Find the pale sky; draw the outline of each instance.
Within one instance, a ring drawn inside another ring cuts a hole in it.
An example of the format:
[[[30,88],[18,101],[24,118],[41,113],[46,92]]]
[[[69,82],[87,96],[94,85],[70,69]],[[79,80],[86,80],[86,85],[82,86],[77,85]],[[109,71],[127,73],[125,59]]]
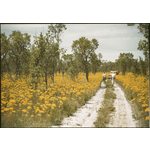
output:
[[[137,24],[134,26],[127,26],[127,24],[66,24],[67,29],[64,32],[61,37],[62,37],[62,42],[60,46],[60,48],[62,48],[67,49],[67,53],[71,54],[72,53],[71,48],[72,50],[71,46],[74,40],[77,40],[83,36],[91,40],[94,38],[98,40],[99,44],[99,48],[95,51],[97,54],[100,53],[103,55],[103,60],[111,61],[114,62],[116,58],[117,60],[118,58],[120,53],[129,53],[129,52],[133,54],[135,59],[139,58],[140,55],[144,60],[144,56],[141,51],[137,50],[139,39],[143,39],[143,35],[139,33],[138,34],[139,30],[137,28]],[[38,35],[42,32],[45,34],[47,32],[49,24],[2,24],[1,27],[1,33],[5,33],[8,37],[12,32],[12,31],[17,30],[21,31],[21,33],[27,33],[32,36],[31,37],[31,43],[33,43],[33,37],[35,34]]]

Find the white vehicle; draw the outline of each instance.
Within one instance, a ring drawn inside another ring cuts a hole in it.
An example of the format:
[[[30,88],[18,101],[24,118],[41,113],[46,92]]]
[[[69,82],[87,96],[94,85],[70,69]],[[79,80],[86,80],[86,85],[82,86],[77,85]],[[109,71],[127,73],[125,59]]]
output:
[[[109,74],[108,79],[112,79],[112,74],[118,75],[118,71],[110,71],[110,76]]]

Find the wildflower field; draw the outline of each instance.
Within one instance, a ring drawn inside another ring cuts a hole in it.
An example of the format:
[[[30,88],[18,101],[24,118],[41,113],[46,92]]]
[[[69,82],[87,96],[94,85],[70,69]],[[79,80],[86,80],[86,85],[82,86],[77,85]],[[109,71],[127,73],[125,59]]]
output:
[[[44,77],[41,76],[37,88],[35,88],[35,84],[31,84],[31,76],[18,76],[17,80],[13,80],[15,75],[6,74],[2,76],[1,81],[1,126],[4,127],[49,127],[53,125],[59,124],[63,118],[70,115],[76,111],[78,107],[80,107],[88,100],[92,97],[99,88],[102,81],[102,73],[98,73],[94,74],[90,73],[89,76],[89,82],[87,82],[84,74],[80,73],[77,79],[73,80],[66,74],[63,76],[57,73],[55,76],[55,82],[53,85],[49,76],[48,80],[48,84],[47,89],[44,81]]]
[[[140,75],[136,77],[133,73],[129,72],[131,73],[127,73],[124,75],[122,75],[122,73],[116,76],[117,83],[120,83],[125,89],[126,95],[127,93],[128,99],[132,102],[136,104],[136,106],[140,113],[140,119],[141,117],[144,121],[145,119],[145,124],[147,124],[146,127],[149,123],[149,91],[149,79],[144,76]]]

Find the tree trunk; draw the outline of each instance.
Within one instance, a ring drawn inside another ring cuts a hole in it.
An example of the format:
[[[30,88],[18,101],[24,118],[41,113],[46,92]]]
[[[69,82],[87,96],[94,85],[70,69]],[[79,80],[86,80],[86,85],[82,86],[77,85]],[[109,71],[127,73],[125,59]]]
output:
[[[52,84],[54,84],[54,72],[51,77],[52,79]]]
[[[64,70],[62,73],[63,76],[62,76],[64,79]]]
[[[35,83],[35,89],[37,89],[38,77],[37,75],[36,77],[37,79]]]
[[[89,67],[85,66],[86,77],[87,83],[88,81],[88,68]]]
[[[45,76],[46,88],[47,90],[47,72],[45,72]]]

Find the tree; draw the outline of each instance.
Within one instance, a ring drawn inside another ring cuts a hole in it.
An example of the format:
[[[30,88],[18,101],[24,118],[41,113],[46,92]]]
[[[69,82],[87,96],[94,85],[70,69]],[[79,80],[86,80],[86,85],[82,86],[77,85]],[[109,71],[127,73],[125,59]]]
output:
[[[143,51],[143,53],[145,57],[145,61],[148,62],[149,54],[149,24],[147,24],[141,23],[140,25],[139,23],[138,29],[140,30],[140,34],[141,33],[144,35],[145,39],[144,40],[140,40],[138,44],[138,50]]]
[[[83,66],[84,66],[84,70],[86,74],[86,78],[88,82],[89,66],[90,60],[92,56],[95,52],[95,51],[98,47],[99,45],[97,40],[96,39],[92,39],[91,41],[84,37],[80,37],[82,38],[79,38],[79,40],[73,41],[72,48],[72,52],[73,50],[74,55],[78,55],[78,58],[80,58],[79,61],[81,61]]]
[[[120,59],[116,59],[115,62],[114,66],[115,64],[115,69],[114,70],[118,71],[119,74],[120,68]]]
[[[127,72],[131,71],[131,67],[133,62],[133,56],[135,56],[131,53],[120,53],[119,59],[121,59],[123,56],[125,58],[126,66],[126,71],[129,71]]]
[[[133,59],[133,63],[131,69],[132,72],[138,74],[142,73],[141,72],[140,69],[140,65],[137,59]]]
[[[76,55],[71,54],[67,54],[63,56],[64,61],[65,65],[65,70],[70,76],[73,80],[78,77],[78,73],[80,72],[80,67],[78,59],[78,56]]]
[[[32,64],[32,68],[31,70],[32,74],[32,78],[36,85],[37,88],[37,83],[39,78],[42,73],[46,74],[45,75],[45,79],[46,87],[47,89],[47,82],[48,62],[46,48],[47,44],[46,46],[46,36],[45,38],[42,34],[42,31],[39,36],[34,36],[35,39],[34,40],[35,48],[33,45],[32,53],[33,55],[32,56],[34,60],[33,60]]]
[[[127,68],[126,61],[125,57],[121,57],[120,60],[120,65],[121,71],[123,74],[124,76]]]
[[[145,39],[139,41],[138,46],[138,48],[137,49],[141,51],[143,51],[143,55],[145,56],[145,60],[146,64],[145,64],[147,68],[149,68],[148,67],[148,65],[150,70],[149,61],[150,57],[149,52],[149,24],[141,23],[140,23],[137,28],[139,29],[140,33],[142,33]],[[128,24],[128,26],[133,26],[136,24]],[[147,69],[147,71],[149,70]]]
[[[54,85],[54,74],[56,70],[58,62],[59,62],[60,57],[60,53],[61,49],[60,51],[59,46],[61,41],[61,37],[60,39],[62,32],[63,34],[63,31],[67,29],[66,26],[67,25],[61,24],[54,24],[56,25],[50,24],[52,25],[48,26],[48,33],[46,33],[46,35],[47,49],[49,53],[48,54],[48,59],[52,60],[51,61],[50,65],[51,63],[51,65],[49,69],[49,72],[51,76],[52,82]]]
[[[10,72],[10,67],[9,62],[10,64],[9,59],[9,50],[10,52],[9,43],[10,45],[9,40],[5,34],[4,32],[2,35],[1,33],[1,74],[3,74],[3,72]]]
[[[147,68],[145,60],[144,62],[141,57],[139,57],[140,59],[139,64],[140,62],[140,69],[142,74],[145,75],[146,75]]]
[[[101,60],[103,56],[102,55],[101,53],[98,53],[98,59]]]
[[[20,73],[24,70],[23,66],[30,65],[28,64],[30,57],[30,53],[29,49],[30,45],[30,35],[26,34],[28,33],[21,34],[21,32],[19,31],[13,31],[11,35],[9,37],[10,45],[10,49],[9,56],[12,61],[13,65],[14,63],[15,69],[14,67],[16,75],[20,75]],[[26,70],[28,68],[27,66]]]
[[[96,54],[97,53],[93,53],[91,56],[91,69],[94,74],[97,72],[99,65],[100,67],[101,62],[100,58],[99,60],[98,58]],[[101,56],[98,57],[101,58]],[[99,54],[100,54],[100,53],[99,52]]]

